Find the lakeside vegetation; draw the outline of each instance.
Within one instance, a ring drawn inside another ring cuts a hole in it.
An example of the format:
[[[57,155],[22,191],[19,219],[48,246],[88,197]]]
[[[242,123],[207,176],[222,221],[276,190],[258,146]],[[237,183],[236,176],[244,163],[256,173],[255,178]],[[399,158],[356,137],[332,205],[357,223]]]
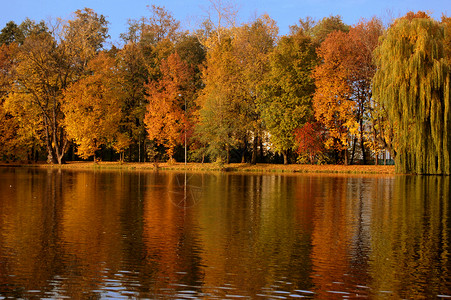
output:
[[[46,160],[54,165],[81,159],[128,162],[168,161],[167,168],[180,165],[173,161],[183,161],[186,148],[189,162],[211,162],[210,166],[224,166],[234,169],[233,164],[281,163],[298,165],[273,169],[282,170],[332,169],[338,164],[364,169],[354,164],[375,164],[389,155],[395,159],[397,173],[451,174],[451,88],[451,18],[444,16],[439,22],[423,12],[410,13],[385,25],[377,17],[352,25],[344,24],[339,16],[326,17],[318,21],[306,18],[291,26],[289,34],[279,37],[277,23],[266,14],[237,26],[235,10],[211,0],[213,11],[196,30],[185,31],[164,7],[149,6],[148,17],[129,21],[129,30],[121,35],[122,44],[107,49],[108,19],[88,8],[76,11],[71,20],[44,23],[28,20],[19,25],[9,21],[0,33],[0,161],[30,161]]]
[[[291,164],[287,165],[281,164],[267,164],[231,163],[226,165],[215,163],[187,163],[187,166],[183,163],[132,163],[110,162],[91,162],[75,161],[60,165],[55,165],[43,163],[31,164],[22,164],[18,163],[0,164],[0,167],[15,167],[50,168],[75,169],[104,170],[136,170],[167,171],[173,171],[208,172],[212,171],[231,172],[278,173],[312,173],[335,174],[375,174],[382,175],[395,173],[395,167],[392,165],[346,165],[313,165],[307,164],[303,165],[297,164]]]

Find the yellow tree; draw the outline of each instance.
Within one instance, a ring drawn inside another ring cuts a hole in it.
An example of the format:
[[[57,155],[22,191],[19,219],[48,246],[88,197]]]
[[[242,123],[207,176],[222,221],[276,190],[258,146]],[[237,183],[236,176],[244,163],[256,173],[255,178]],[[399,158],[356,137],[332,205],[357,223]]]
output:
[[[245,124],[240,114],[243,96],[244,93],[242,89],[244,80],[241,76],[236,54],[234,55],[233,37],[230,31],[222,32],[220,42],[209,41],[211,47],[207,53],[207,57],[205,66],[203,70],[202,78],[205,85],[197,101],[200,108],[199,115],[199,122],[196,128],[196,132],[199,139],[206,147],[206,153],[214,159],[224,161],[229,163],[231,149],[238,144],[240,134],[249,127],[249,124]],[[209,39],[216,39],[214,35]]]
[[[0,46],[0,159],[22,159],[37,160],[36,151],[43,145],[40,141],[42,137],[43,129],[41,125],[36,122],[38,113],[34,108],[24,103],[18,108],[15,102],[8,101],[8,95],[11,91],[14,81],[13,70],[14,68],[15,54],[17,50],[17,43],[10,43],[12,44]],[[28,95],[22,95],[25,102]]]
[[[31,124],[38,124],[43,130],[43,136],[48,154],[48,160],[52,163],[61,164],[68,146],[67,134],[64,127],[64,114],[61,109],[63,93],[68,86],[79,79],[83,73],[87,63],[100,48],[106,37],[107,23],[103,16],[99,16],[90,9],[76,11],[74,19],[65,24],[61,24],[62,31],[40,32],[30,34],[19,48],[15,57],[16,61],[14,70],[15,82],[6,100],[8,106],[12,115],[21,115],[24,111],[34,118],[27,120]]]
[[[5,98],[12,83],[11,72],[13,65],[13,53],[17,46],[13,42],[9,45],[6,43],[0,46],[0,160],[23,158],[25,153],[23,152],[24,146],[20,145],[17,133],[19,129],[19,125],[17,119],[7,112],[4,103]]]
[[[123,93],[114,59],[103,52],[102,52],[89,62],[88,66],[89,74],[65,90],[62,109],[65,115],[64,125],[70,139],[73,139],[77,146],[78,153],[81,157],[86,159],[93,156],[95,161],[95,152],[99,149],[101,145],[116,147],[116,150],[121,151],[127,146],[127,137],[119,132],[119,128],[122,117],[122,109]]]
[[[187,119],[190,113],[185,103],[191,103],[194,91],[193,78],[193,72],[189,65],[181,59],[177,53],[173,53],[167,59],[162,62],[160,69],[162,76],[160,80],[156,81],[152,81],[146,85],[148,105],[144,121],[145,122],[149,138],[166,147],[166,151],[170,161],[172,161],[176,146],[181,144],[183,135],[187,127]]]

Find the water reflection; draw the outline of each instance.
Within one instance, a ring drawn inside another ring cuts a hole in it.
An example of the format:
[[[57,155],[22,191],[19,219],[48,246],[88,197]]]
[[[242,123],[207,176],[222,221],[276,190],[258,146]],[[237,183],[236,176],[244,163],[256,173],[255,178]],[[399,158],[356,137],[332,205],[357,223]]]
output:
[[[0,170],[0,297],[23,298],[206,298],[262,297],[288,298],[299,297],[327,298],[358,297],[426,298],[450,294],[450,177],[305,176],[180,173],[69,171],[14,168]]]

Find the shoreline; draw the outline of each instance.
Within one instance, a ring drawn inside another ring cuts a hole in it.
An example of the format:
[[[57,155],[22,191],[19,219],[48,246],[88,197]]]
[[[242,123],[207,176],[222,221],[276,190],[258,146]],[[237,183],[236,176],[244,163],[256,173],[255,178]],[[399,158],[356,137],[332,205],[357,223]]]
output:
[[[102,170],[111,170],[115,169],[132,170],[146,170],[155,171],[159,170],[166,171],[205,171],[253,173],[324,173],[335,174],[339,173],[344,174],[377,174],[386,175],[388,174],[395,175],[395,167],[391,165],[350,165],[346,166],[342,165],[308,165],[292,164],[288,165],[278,164],[264,164],[264,163],[253,165],[245,163],[236,163],[220,165],[215,163],[188,163],[185,167],[185,163],[156,163],[144,162],[140,163],[134,162],[130,163],[110,162],[86,162],[76,161],[60,165],[55,165],[44,163],[27,164],[19,163],[0,163],[0,167],[18,167],[41,168],[83,169]]]

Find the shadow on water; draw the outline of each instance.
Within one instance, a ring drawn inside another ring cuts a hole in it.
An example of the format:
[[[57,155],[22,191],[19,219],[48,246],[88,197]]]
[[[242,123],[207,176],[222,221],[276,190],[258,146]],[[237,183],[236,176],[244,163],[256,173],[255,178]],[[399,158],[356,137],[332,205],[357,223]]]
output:
[[[217,298],[287,298],[302,297],[323,299],[349,297],[425,298],[450,295],[450,177],[393,176],[265,175],[248,175],[229,173],[202,173],[48,170],[17,168],[0,168],[0,297],[19,298]]]

